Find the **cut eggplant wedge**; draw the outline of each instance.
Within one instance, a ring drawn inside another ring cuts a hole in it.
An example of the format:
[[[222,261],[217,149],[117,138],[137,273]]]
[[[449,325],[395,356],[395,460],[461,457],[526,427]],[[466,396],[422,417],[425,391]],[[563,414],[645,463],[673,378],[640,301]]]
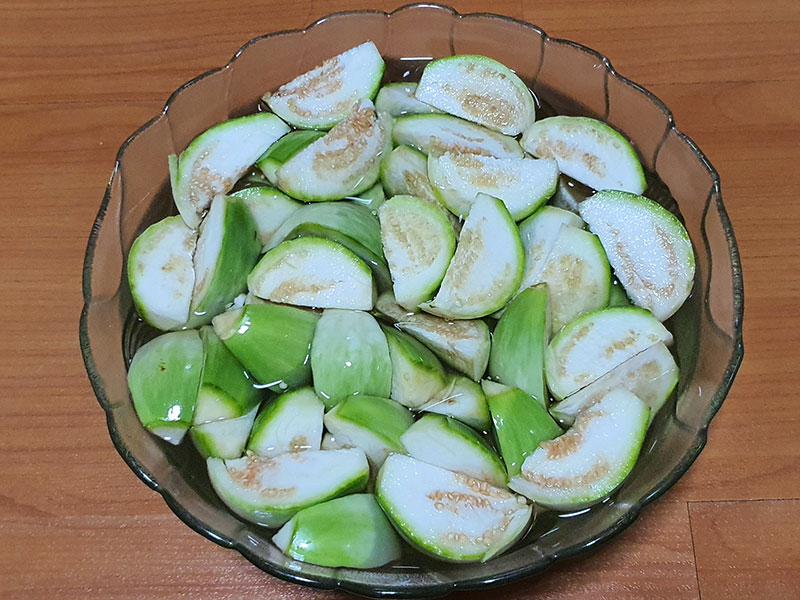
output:
[[[266,246],[275,232],[290,215],[303,206],[300,202],[293,200],[276,189],[265,186],[257,186],[243,189],[229,195],[241,198],[246,204],[255,223],[262,247],[262,251],[266,251]]]
[[[621,389],[610,392],[595,404],[578,415],[572,428],[560,437],[542,443],[524,462],[520,474],[510,479],[509,486],[544,507],[562,511],[579,510],[597,503],[609,496],[627,477],[637,460],[649,422],[649,407],[630,392]]]
[[[423,344],[410,335],[392,327],[382,326],[388,344],[392,366],[391,398],[404,406],[415,409],[428,402],[445,388],[447,378],[444,369],[436,355]]]
[[[248,450],[260,456],[268,457],[288,452],[295,452],[309,450],[319,450],[322,438],[324,406],[311,387],[305,387],[288,393],[280,395],[268,402],[257,416],[247,446]]]
[[[226,306],[239,294],[245,290],[248,274],[256,263],[261,250],[261,245],[255,223],[245,203],[241,198],[217,196],[201,226],[194,257],[195,282],[187,327],[197,327],[211,322],[212,318],[224,311]]]
[[[563,433],[543,405],[521,389],[485,380],[482,384],[486,396],[494,427],[495,434],[509,477],[517,476],[525,459],[534,452],[541,442],[555,438]]]
[[[544,375],[544,354],[549,340],[548,291],[546,284],[539,284],[523,291],[510,303],[494,329],[489,364],[489,375],[496,381],[509,386],[520,388],[535,399],[544,408],[548,400]]]
[[[289,217],[273,235],[265,249],[269,250],[286,240],[302,237],[324,237],[340,244],[360,258],[370,267],[379,286],[384,290],[391,286],[389,270],[382,252],[380,224],[370,208],[353,201],[341,201],[341,202],[304,205]]]
[[[413,417],[409,410],[393,400],[361,394],[349,396],[324,415],[324,423],[327,430],[335,437],[346,439],[347,443],[363,450],[372,465],[379,467],[390,453],[396,452],[405,453],[405,448],[400,438],[413,423]]]
[[[334,450],[355,448],[356,444],[351,441],[343,435],[333,436],[330,432],[326,432],[323,436],[321,446],[321,450]]]
[[[441,210],[419,198],[411,196],[395,196],[383,204],[379,210],[383,248],[392,278],[395,298],[400,305],[409,310],[414,310],[422,303],[431,299],[442,280],[453,256],[456,244],[455,236],[452,226]]]
[[[485,395],[480,385],[474,381],[461,375],[451,374],[445,387],[425,404],[420,406],[418,410],[452,417],[481,432],[488,432],[491,427],[491,421]]]
[[[401,535],[421,552],[449,562],[483,562],[506,550],[524,534],[531,519],[532,509],[523,498],[486,482],[396,453],[385,461],[376,481],[376,496],[383,509]]]
[[[283,242],[263,256],[249,276],[247,282],[250,291],[256,296],[275,302],[318,308],[344,308],[368,310],[373,306],[374,292],[372,274],[368,266],[352,252],[343,246],[326,238],[304,237]]]
[[[632,304],[620,282],[614,277],[612,277],[609,294],[609,301],[608,303],[609,307],[620,306],[632,306]]]
[[[375,568],[400,558],[402,551],[401,542],[372,494],[354,494],[338,498],[301,510],[275,534],[271,541],[285,554],[299,561],[330,567],[344,567],[364,569]]]
[[[525,254],[525,262],[524,273],[519,291],[541,282],[545,262],[563,225],[571,226],[580,229],[585,225],[578,215],[562,209],[550,206],[544,206],[519,224],[519,231]]]
[[[551,327],[550,335],[555,334],[567,323],[581,315],[607,306],[609,298],[611,272],[604,250],[597,236],[589,232],[569,226],[562,226],[544,262],[541,278],[548,287],[548,296]]]
[[[371,101],[365,100],[356,106],[351,114],[323,137],[313,142],[286,161],[276,172],[278,188],[293,197],[305,201],[321,201],[336,200],[353,196],[373,186],[378,179],[381,159],[390,151],[391,118],[386,115],[376,113]]]
[[[485,56],[469,55],[456,55],[432,61],[426,65],[415,94],[417,99],[444,111],[508,135],[515,136],[524,131],[535,122],[535,101],[529,89],[515,73],[499,62]]]
[[[327,408],[332,407],[351,394],[364,394],[388,398],[391,391],[392,368],[387,341],[376,319],[367,312],[335,309],[326,309],[317,325],[311,349],[311,365],[315,390]]]
[[[605,123],[586,117],[556,116],[537,121],[525,131],[521,141],[522,147],[533,156],[554,158],[558,162],[559,170],[578,181],[596,190],[612,189],[641,194],[646,187],[644,172],[635,151],[626,138]]]
[[[450,115],[436,114],[423,114],[396,118],[392,133],[393,145],[409,145],[426,154],[442,154],[446,152],[492,156],[499,158],[521,158],[525,155],[518,142],[513,138]]]
[[[427,158],[423,153],[407,145],[400,145],[392,150],[381,166],[381,179],[383,186],[390,197],[397,195],[407,195],[419,197],[435,205],[440,206],[427,175]]]
[[[422,313],[409,313],[397,304],[391,292],[386,292],[379,297],[376,303],[376,310],[392,321],[401,330],[410,334],[431,349],[441,360],[454,369],[477,381],[482,377],[488,363],[490,350],[490,336],[488,326],[482,320],[448,320]]]
[[[152,433],[175,445],[181,442],[192,421],[202,374],[204,354],[203,344],[196,330],[165,333],[140,347],[136,352],[128,370],[127,380],[136,413],[144,427]]]
[[[482,193],[501,199],[516,222],[528,216],[549,199],[555,191],[558,178],[558,167],[553,159],[499,158],[466,154],[454,154],[449,152],[441,155],[429,154],[427,166],[428,175],[437,197],[455,216],[464,217],[468,215],[477,193]]]
[[[215,421],[235,419],[248,413],[261,402],[261,391],[254,386],[255,382],[236,358],[224,344],[211,326],[205,326],[200,329],[200,336],[204,346],[204,356],[203,373],[193,417],[193,424],[198,425]]]
[[[173,198],[181,216],[189,228],[196,229],[215,197],[229,192],[236,182],[275,141],[289,131],[289,127],[272,113],[259,113],[224,122],[209,129],[193,140],[178,158],[174,154],[170,158],[170,172]]]
[[[138,312],[145,322],[161,330],[180,328],[188,320],[194,280],[193,256],[198,234],[188,227],[179,215],[164,219],[148,227],[134,242],[128,256],[127,274],[132,296]]]
[[[384,62],[373,41],[367,41],[327,60],[322,64],[279,87],[274,93],[266,94],[263,98],[275,113],[290,124],[302,129],[329,129],[347,116],[359,101],[375,97],[385,68]]]
[[[408,454],[416,459],[502,487],[506,484],[506,472],[502,461],[494,450],[483,437],[467,426],[452,418],[437,414],[429,414],[420,418],[401,436],[401,440]]]
[[[678,382],[679,370],[670,352],[663,343],[658,343],[629,359],[602,376],[596,381],[549,408],[554,418],[564,425],[571,426],[580,412],[589,408],[614,389],[621,388],[630,391],[650,407],[650,422],[666,402]]]
[[[555,398],[561,400],[583,388],[635,355],[660,342],[667,344],[672,342],[672,334],[647,310],[629,307],[616,307],[604,309],[583,315],[566,326],[552,339],[545,353],[545,368],[547,385]]]
[[[517,290],[522,276],[524,261],[524,253],[518,230],[502,201],[479,193],[464,224],[455,253],[442,282],[440,289],[432,301],[421,306],[426,311],[439,316],[456,319],[474,319],[491,314],[504,306]]]
[[[262,172],[268,181],[273,185],[277,185],[277,170],[287,161],[300,151],[312,143],[325,135],[325,131],[307,130],[295,130],[285,135],[271,145],[263,155],[257,160],[256,165]]]
[[[193,425],[190,429],[189,434],[196,448],[203,458],[214,457],[225,459],[232,459],[241,457],[243,453],[258,410],[258,404],[247,413],[239,417],[214,421]]]
[[[375,99],[375,107],[378,112],[385,112],[393,117],[397,117],[418,114],[439,113],[440,111],[434,107],[419,100],[415,96],[418,84],[414,82],[398,82],[386,84],[380,88]]]
[[[259,457],[253,454],[233,460],[209,458],[207,464],[210,479],[214,489],[222,501],[234,512],[246,520],[268,527],[277,527],[282,525],[301,509],[335,498],[364,490],[369,477],[369,466],[364,453],[358,449],[328,451],[291,452],[268,458]]]
[[[691,292],[695,273],[695,260],[690,238],[685,228],[675,216],[655,202],[642,196],[618,191],[605,191],[596,194],[581,204],[580,213],[592,232],[597,235],[605,248],[614,271],[634,304],[649,310],[661,321],[666,320],[680,308]]]
[[[279,393],[302,386],[311,381],[311,371],[309,361],[311,343],[319,316],[315,312],[293,307],[268,303],[264,304],[248,304],[243,307],[223,313],[213,320],[213,327],[226,346],[250,373],[262,386]],[[280,352],[269,352],[264,349],[276,349]]]
[[[381,205],[385,202],[386,198],[385,192],[379,180],[370,188],[354,196],[348,198],[351,200],[368,208],[373,215],[377,215],[377,211]]]

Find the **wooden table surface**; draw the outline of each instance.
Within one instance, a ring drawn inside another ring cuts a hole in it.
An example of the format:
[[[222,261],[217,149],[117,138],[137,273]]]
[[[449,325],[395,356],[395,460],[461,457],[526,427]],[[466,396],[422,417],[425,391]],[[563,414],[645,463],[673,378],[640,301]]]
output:
[[[81,302],[81,269],[86,241],[120,142],[159,111],[172,90],[195,75],[225,63],[242,43],[262,33],[303,26],[328,12],[360,8],[395,9],[401,2],[285,0],[240,0],[235,5],[211,0],[60,1],[3,0],[0,4],[0,454],[0,598],[339,598],[343,595],[308,590],[269,577],[237,554],[196,535],[170,512],[161,497],[144,486],[116,454],[81,362],[77,331]],[[609,56],[618,71],[649,88],[674,110],[677,125],[698,143],[722,175],[723,193],[738,239],[746,282],[745,359],[729,397],[711,426],[708,446],[686,476],[664,497],[646,509],[634,526],[590,556],[558,564],[540,576],[471,598],[800,598],[800,405],[796,379],[800,358],[800,204],[795,183],[800,145],[800,1],[686,0],[668,2],[467,0],[453,3],[460,12],[493,11],[534,22],[553,35],[579,41]]]

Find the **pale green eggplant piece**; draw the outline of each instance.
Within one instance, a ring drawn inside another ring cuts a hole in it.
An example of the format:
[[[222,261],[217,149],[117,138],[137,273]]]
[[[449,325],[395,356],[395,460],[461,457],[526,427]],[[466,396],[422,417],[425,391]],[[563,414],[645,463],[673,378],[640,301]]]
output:
[[[232,419],[243,416],[260,403],[262,398],[261,391],[254,386],[255,382],[241,364],[225,345],[211,326],[205,326],[200,329],[200,336],[203,342],[205,354],[202,379],[199,390],[193,420],[195,425],[223,419]]]
[[[596,190],[623,190],[638,194],[645,190],[646,184],[644,173],[635,150],[625,137],[608,125],[592,118],[562,115],[539,120],[525,131],[521,140],[522,147],[533,156],[554,158],[558,163],[560,171]]]
[[[268,303],[264,304],[249,304],[216,317],[213,322],[214,330],[228,348],[247,370],[261,385],[279,393],[302,386],[310,382],[311,372],[309,361],[311,343],[319,316],[315,312],[294,307]],[[265,351],[265,349],[278,349],[281,351]]]
[[[387,341],[375,318],[366,312],[336,309],[326,309],[318,322],[311,347],[310,361],[315,390],[327,408],[331,408],[346,397],[354,393],[378,396],[388,398],[391,392],[392,367]]]
[[[608,307],[620,306],[622,307],[629,306],[633,306],[625,291],[621,283],[616,278],[612,276],[612,278],[609,290],[609,298]]]
[[[594,382],[568,397],[563,401],[550,407],[551,414],[560,422],[568,426],[572,424],[581,411],[588,409],[601,399],[609,392],[618,388],[627,389],[650,407],[650,422],[666,402],[678,382],[679,370],[670,352],[663,343],[657,343],[629,359],[605,374]]]
[[[226,460],[211,457],[207,461],[209,476],[214,489],[222,501],[234,512],[246,520],[268,527],[278,527],[286,522],[300,510],[331,499],[364,490],[369,479],[369,466],[364,452],[358,449],[347,450],[291,452],[265,458],[250,454],[238,459]]]
[[[554,335],[565,325],[582,314],[603,308],[608,305],[611,273],[607,258],[599,239],[592,233],[569,226],[562,226],[544,263],[541,278],[548,286],[548,297],[551,327],[550,335]]]
[[[218,196],[212,203],[208,214],[201,225],[194,258],[195,283],[187,328],[210,323],[213,317],[224,311],[226,305],[245,289],[248,275],[258,260],[261,245],[255,223],[245,203],[241,198]]]
[[[672,343],[672,334],[647,310],[630,307],[615,307],[584,314],[564,327],[551,341],[545,353],[545,371],[547,384],[555,399],[561,400],[587,386],[612,369],[644,350],[660,342]]]
[[[248,450],[260,456],[268,457],[291,451],[320,450],[323,427],[324,406],[311,387],[305,387],[278,396],[266,403],[256,418],[247,446]]]
[[[327,60],[322,64],[296,77],[273,92],[265,94],[263,98],[275,113],[290,124],[302,129],[329,129],[347,116],[359,100],[373,98],[378,90],[385,66],[379,51],[371,40],[349,49]]]
[[[407,409],[395,401],[384,398],[360,394],[349,396],[340,402],[335,407],[325,414],[324,421],[326,428],[333,436],[345,440],[348,445],[352,445],[363,450],[372,464],[379,467],[390,453],[406,451],[400,438],[413,423],[413,417]]]
[[[488,326],[481,320],[449,320],[422,313],[409,313],[397,304],[391,292],[386,292],[377,299],[376,310],[395,323],[396,327],[410,334],[428,347],[446,364],[476,381],[480,380],[488,364],[490,349],[490,336]]]
[[[551,417],[544,406],[521,389],[484,380],[483,385],[493,422],[495,434],[509,477],[517,476],[525,459],[537,449],[541,442],[555,438],[563,433],[561,429]]]
[[[359,257],[371,268],[376,281],[381,289],[387,289],[392,285],[388,267],[382,251],[380,225],[376,216],[369,207],[354,201],[331,202],[306,205],[289,217],[273,235],[266,249],[268,250],[287,240],[305,236],[324,237],[341,244]]]
[[[410,335],[392,327],[382,326],[383,331],[387,339],[392,366],[392,375],[391,398],[404,406],[415,409],[428,402],[444,389],[447,379],[445,371],[439,360],[434,353],[423,344]]]
[[[546,284],[539,284],[521,292],[511,301],[494,329],[489,364],[489,374],[493,380],[509,386],[521,388],[545,407],[547,403],[544,369],[544,355],[549,339],[548,300],[548,289]]]
[[[413,82],[397,82],[387,84],[381,87],[375,99],[375,106],[377,111],[387,113],[393,117],[396,117],[417,114],[437,113],[442,112],[437,109],[415,98],[415,94],[417,87],[417,83]]]
[[[179,216],[171,216],[150,226],[135,239],[128,256],[127,274],[132,296],[138,312],[147,323],[159,329],[166,330],[179,328],[188,320],[194,281],[193,256],[197,240],[197,232],[189,228]]]
[[[441,154],[447,152],[475,154],[500,158],[513,157],[523,157],[524,153],[516,139],[451,115],[439,114],[421,114],[400,117],[396,118],[392,134],[392,140],[395,146],[404,145],[411,146],[426,154]]]
[[[241,458],[258,410],[258,405],[254,405],[249,412],[239,417],[212,421],[194,425],[189,429],[190,436],[199,453],[205,458],[210,456],[227,459]]]
[[[525,460],[519,473],[509,481],[509,487],[533,500],[536,504],[559,511],[573,511],[582,509],[602,501],[622,483],[634,467],[643,443],[649,420],[650,408],[628,390],[618,389],[609,393],[591,407],[579,413],[572,428],[557,438],[544,442]]]
[[[531,92],[522,80],[510,69],[501,63],[485,56],[473,55],[456,55],[433,60],[426,65],[415,93],[416,99],[446,112],[514,137],[525,130],[535,122],[535,101]]]
[[[304,562],[331,567],[344,567],[365,569],[378,567],[400,558],[402,551],[401,542],[372,494],[353,494],[332,500],[301,510],[273,536],[273,542],[288,556]]]
[[[191,424],[202,374],[204,353],[203,344],[197,331],[189,330],[163,334],[140,347],[136,352],[128,370],[127,380],[137,415],[145,428],[172,444],[179,444]]]
[[[479,384],[465,376],[454,374],[448,376],[447,385],[428,402],[417,410],[453,417],[475,429],[487,433],[491,427],[491,419],[484,392]]]
[[[518,292],[531,286],[542,282],[542,273],[546,260],[563,225],[581,228],[584,224],[580,217],[574,213],[551,206],[544,206],[519,224],[520,235],[525,254],[525,264],[523,277]]]
[[[422,303],[431,299],[442,281],[456,247],[456,237],[452,226],[442,211],[421,199],[413,196],[394,196],[384,203],[379,210],[383,248],[392,278],[395,298],[400,305],[409,310],[414,310]]]
[[[296,130],[288,133],[279,139],[268,148],[256,162],[256,166],[260,169],[271,185],[276,185],[277,181],[276,171],[289,159],[315,141],[325,135],[325,131],[309,130]]]
[[[277,171],[277,187],[292,197],[305,201],[330,201],[355,196],[373,186],[378,180],[381,159],[391,150],[391,136],[392,120],[388,115],[376,113],[370,100],[362,100],[345,119],[338,123],[323,137],[313,142],[286,161]]]
[[[285,195],[276,189],[265,186],[257,186],[242,189],[229,195],[241,198],[247,206],[255,223],[259,235],[259,239],[262,246],[262,251],[265,251],[265,247],[275,232],[286,219],[294,212],[303,206],[303,204]]]
[[[350,198],[349,199],[368,208],[373,215],[377,215],[377,211],[386,199],[386,195],[383,187],[379,181],[370,188],[359,194]]]
[[[455,253],[448,267],[436,296],[431,301],[421,305],[422,310],[449,319],[474,319],[491,314],[501,308],[513,297],[519,286],[523,274],[524,253],[518,230],[506,207],[501,200],[479,193],[462,228]]]
[[[513,545],[525,532],[531,519],[532,509],[523,498],[486,482],[399,454],[393,454],[384,463],[377,477],[375,488],[376,497],[390,520],[403,537],[417,549],[438,559],[451,562],[484,562]]]
[[[195,229],[199,226],[206,212],[216,196],[228,193],[265,150],[279,138],[289,131],[289,127],[272,113],[257,113],[221,123],[205,131],[192,141],[179,157],[172,155],[169,159],[171,185],[175,203],[181,216],[190,228]]]
[[[452,418],[437,414],[428,414],[421,417],[401,436],[401,440],[408,454],[416,459],[499,486],[506,485],[506,472],[501,459],[483,437],[467,426]]]
[[[649,310],[662,322],[674,314],[683,304],[693,289],[695,270],[695,257],[688,233],[678,218],[657,203],[645,197],[616,190],[607,190],[596,194],[582,203],[580,207],[581,216],[600,240],[616,275],[634,304]]]
[[[247,284],[250,292],[261,298],[280,303],[317,308],[342,308],[368,310],[373,307],[375,292],[371,270],[363,260],[342,245],[324,237],[302,237],[282,242],[263,256],[247,278]]]
[[[468,215],[478,193],[483,193],[502,200],[515,222],[530,215],[553,195],[558,181],[558,169],[555,161],[551,159],[511,158],[500,158],[448,152],[440,155],[428,155],[427,172],[437,198],[455,215],[464,218]]]

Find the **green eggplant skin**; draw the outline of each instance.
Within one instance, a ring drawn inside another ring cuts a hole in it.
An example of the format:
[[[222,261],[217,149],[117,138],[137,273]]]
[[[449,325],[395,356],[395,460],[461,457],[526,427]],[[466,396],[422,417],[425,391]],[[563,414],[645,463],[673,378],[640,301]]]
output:
[[[351,494],[301,510],[274,536],[273,541],[288,556],[304,562],[331,567],[345,567],[366,569],[379,567],[400,558],[402,549],[400,540],[372,494]]]
[[[127,379],[136,412],[144,427],[170,443],[179,444],[191,424],[202,375],[204,351],[200,336],[196,330],[187,330],[167,333],[155,338],[138,349],[129,367]]]
[[[215,332],[212,326],[203,326],[199,332],[204,345],[205,357],[200,392],[218,398],[228,405],[235,408],[234,418],[244,415],[261,402],[262,398],[261,391],[254,386],[255,382],[241,364],[225,345]],[[197,419],[195,414],[194,423],[203,422]]]
[[[392,367],[387,341],[375,318],[367,312],[342,309],[326,309],[317,325],[311,349],[310,361],[315,390],[328,410],[351,394],[363,394],[388,398],[391,392]]]
[[[544,354],[549,340],[548,305],[548,291],[547,284],[538,284],[521,292],[508,306],[497,324],[493,333],[489,362],[489,374],[494,380],[509,386],[519,387],[533,397],[544,407],[548,399],[545,382],[544,367]]]
[[[493,422],[495,434],[505,463],[509,478],[518,475],[526,457],[534,452],[541,442],[553,439],[564,433],[542,405],[524,391],[517,388],[506,388],[498,385],[492,386],[487,384],[485,388],[489,407]]]
[[[210,323],[212,318],[224,311],[225,307],[239,294],[247,289],[247,277],[257,262],[261,251],[261,244],[256,224],[244,200],[238,197],[218,197],[212,204],[208,215],[203,222],[195,253],[195,273],[197,278],[188,320],[186,326],[190,328]],[[198,272],[198,257],[203,253],[204,229],[209,223],[219,224],[223,228],[218,254],[213,259],[214,264],[209,273],[204,275]],[[221,222],[215,222],[216,210],[222,211]],[[224,204],[216,207],[217,202]]]
[[[213,324],[216,332],[226,346],[261,386],[280,393],[308,384],[311,380],[310,349],[319,315],[315,312],[290,306],[267,303],[263,304],[251,304],[215,317]]]
[[[446,387],[447,380],[445,370],[441,363],[434,353],[415,338],[395,328],[382,325],[382,329],[387,338],[392,366],[392,383],[391,398],[405,406],[416,409],[427,402]]]

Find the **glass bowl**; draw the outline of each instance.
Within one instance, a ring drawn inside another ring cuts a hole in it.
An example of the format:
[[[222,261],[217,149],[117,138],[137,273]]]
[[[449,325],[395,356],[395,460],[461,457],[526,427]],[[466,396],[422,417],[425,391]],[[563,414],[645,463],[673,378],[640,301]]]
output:
[[[84,304],[80,324],[80,341],[88,376],[106,416],[112,442],[130,467],[149,486],[161,494],[174,513],[193,529],[222,546],[236,549],[258,567],[282,579],[320,588],[337,588],[367,596],[421,597],[505,583],[534,574],[556,560],[572,556],[614,536],[634,521],[642,508],[670,488],[690,466],[705,445],[707,426],[722,404],[742,359],[743,286],[740,261],[732,228],[721,198],[719,176],[698,147],[675,127],[670,110],[651,93],[616,73],[607,58],[577,43],[551,38],[531,24],[491,14],[461,15],[444,5],[409,5],[390,13],[375,11],[340,13],[327,16],[305,29],[264,35],[245,44],[224,67],[202,74],[173,92],[162,112],[135,132],[121,147],[88,242],[83,273]],[[135,414],[126,383],[126,367],[133,352],[151,332],[142,327],[134,311],[125,273],[127,252],[138,233],[154,221],[174,213],[168,182],[167,155],[182,151],[191,139],[217,122],[254,111],[261,95],[326,59],[369,38],[375,42],[387,60],[387,74],[391,79],[416,78],[427,59],[462,53],[488,55],[514,69],[541,99],[561,113],[588,115],[608,122],[633,141],[645,166],[665,184],[651,186],[649,195],[682,216],[695,248],[697,273],[693,294],[671,322],[681,374],[675,395],[656,418],[634,471],[609,501],[574,516],[541,513],[531,533],[509,552],[484,564],[451,564],[428,561],[409,554],[399,566],[368,570],[320,567],[295,561],[283,555],[270,541],[271,531],[242,521],[226,509],[210,488],[204,463],[188,442],[176,448],[145,432]]]

